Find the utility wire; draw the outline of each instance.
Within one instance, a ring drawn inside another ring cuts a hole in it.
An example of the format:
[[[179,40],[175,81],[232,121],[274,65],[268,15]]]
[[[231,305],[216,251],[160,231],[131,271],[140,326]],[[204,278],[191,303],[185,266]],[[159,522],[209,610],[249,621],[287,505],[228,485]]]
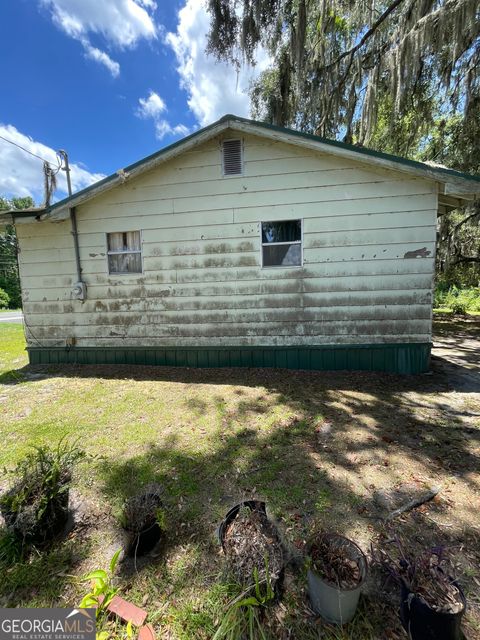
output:
[[[0,138],[9,143],[19,148],[25,152],[42,161],[50,163],[52,161],[49,161],[41,157],[25,148],[13,141],[8,139],[1,135],[0,134]]]

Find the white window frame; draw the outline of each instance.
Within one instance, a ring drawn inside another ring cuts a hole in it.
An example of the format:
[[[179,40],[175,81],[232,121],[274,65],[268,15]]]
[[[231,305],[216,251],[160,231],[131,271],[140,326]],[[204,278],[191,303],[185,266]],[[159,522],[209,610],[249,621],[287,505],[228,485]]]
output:
[[[245,173],[245,163],[244,146],[244,142],[243,138],[230,138],[220,141],[220,157],[222,172],[222,177],[227,179],[243,177]],[[225,142],[230,142],[233,141],[240,141],[241,151],[241,172],[237,174],[225,174],[224,169],[224,159],[223,146]]]
[[[303,267],[304,261],[303,240],[304,242],[304,226],[302,218],[290,218],[282,220],[275,219],[273,220],[264,220],[260,221],[260,233],[261,255],[261,269],[269,269],[271,268],[276,269],[280,268],[287,269],[296,269]],[[274,223],[289,222],[291,221],[300,221],[301,227],[301,237],[299,241],[276,242],[271,242],[263,243],[263,223]],[[299,244],[301,248],[300,254],[301,256],[301,263],[298,265],[264,265],[264,246],[294,245],[292,244]]]
[[[133,277],[144,274],[143,238],[143,233],[141,229],[126,230],[105,232],[106,258],[107,256],[106,264],[107,274],[110,276],[133,276]],[[114,233],[129,233],[138,231],[140,235],[140,250],[114,251],[109,250],[108,235]],[[109,255],[123,255],[125,254],[140,254],[141,258],[141,272],[110,272],[109,263]]]

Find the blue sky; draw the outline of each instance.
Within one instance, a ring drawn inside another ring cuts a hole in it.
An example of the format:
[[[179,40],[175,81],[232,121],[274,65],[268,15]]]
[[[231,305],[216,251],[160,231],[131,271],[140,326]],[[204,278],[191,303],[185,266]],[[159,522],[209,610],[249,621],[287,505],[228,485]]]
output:
[[[238,77],[233,69],[206,56],[205,47],[208,17],[202,0],[8,0],[0,3],[0,21],[3,26],[0,44],[0,75],[2,82],[0,105],[0,134],[54,163],[56,149],[65,148],[71,160],[74,191],[139,159],[229,112],[249,116],[248,83],[268,62],[268,56],[259,51],[259,63],[255,69],[243,68]],[[0,139],[0,196],[33,195],[38,204],[42,199],[42,162]],[[61,180],[57,197],[64,197],[65,183]]]

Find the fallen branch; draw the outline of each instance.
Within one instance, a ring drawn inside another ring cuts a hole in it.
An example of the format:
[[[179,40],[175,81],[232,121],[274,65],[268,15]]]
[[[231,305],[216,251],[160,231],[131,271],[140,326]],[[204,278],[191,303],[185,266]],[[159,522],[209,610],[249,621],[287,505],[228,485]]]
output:
[[[423,504],[432,500],[441,490],[441,486],[435,486],[431,490],[420,496],[407,502],[403,505],[390,513],[386,518],[387,522],[391,520],[403,513],[411,510]]]

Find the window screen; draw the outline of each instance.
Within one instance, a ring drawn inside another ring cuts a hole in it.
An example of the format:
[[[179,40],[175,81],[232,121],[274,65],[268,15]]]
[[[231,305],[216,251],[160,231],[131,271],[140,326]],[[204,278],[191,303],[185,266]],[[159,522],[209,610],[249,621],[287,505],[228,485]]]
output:
[[[131,231],[129,232],[115,232],[107,234],[108,261],[109,274],[120,273],[126,274],[131,273],[142,273],[142,260],[140,231]]]
[[[242,140],[238,139],[234,140],[225,140],[222,144],[222,157],[223,175],[226,176],[243,175],[243,157]]]
[[[283,266],[301,266],[302,262],[302,235],[301,220],[289,220],[291,221],[268,222],[262,222],[262,259],[264,267]]]

